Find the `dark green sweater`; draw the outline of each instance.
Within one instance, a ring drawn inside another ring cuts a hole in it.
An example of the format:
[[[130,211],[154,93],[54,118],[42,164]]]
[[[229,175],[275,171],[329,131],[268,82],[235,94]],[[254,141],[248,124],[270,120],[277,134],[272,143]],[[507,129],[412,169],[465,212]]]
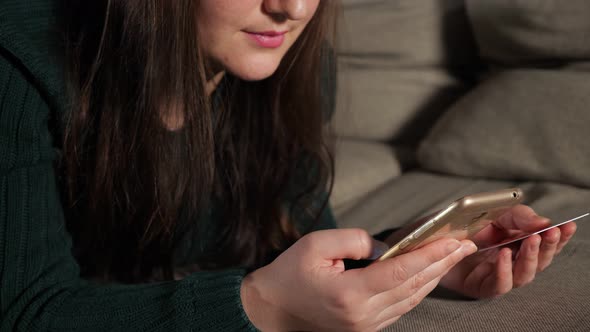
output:
[[[51,120],[65,110],[62,74],[51,49],[58,43],[52,6],[55,0],[0,0],[0,283],[0,331],[40,331],[63,330],[97,331],[196,330],[255,330],[244,313],[240,298],[240,287],[245,271],[238,269],[233,270],[195,273],[180,281],[138,285],[99,285],[80,278],[78,264],[71,253],[71,239],[64,226],[64,215],[59,198],[54,164],[57,154],[56,144],[58,135],[50,130]],[[334,227],[334,221],[329,210],[322,218],[320,227]]]

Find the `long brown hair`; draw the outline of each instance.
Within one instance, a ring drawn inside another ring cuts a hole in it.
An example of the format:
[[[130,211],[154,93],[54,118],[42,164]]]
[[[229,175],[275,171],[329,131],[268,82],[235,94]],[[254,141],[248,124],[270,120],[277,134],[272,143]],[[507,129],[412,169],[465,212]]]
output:
[[[317,220],[326,204],[327,196],[320,193],[330,187],[333,167],[324,129],[325,115],[320,90],[321,56],[334,32],[335,1],[321,1],[314,17],[271,77],[260,82],[246,82],[234,77],[226,77],[212,98],[204,92],[206,79],[212,74],[199,48],[196,17],[198,0],[120,0],[86,1],[64,0],[67,20],[66,68],[71,108],[65,120],[63,171],[66,176],[67,225],[74,238],[74,247],[84,275],[128,282],[142,281],[158,272],[171,279],[178,244],[195,242],[187,238],[206,240],[198,257],[188,258],[206,270],[238,266],[253,269],[268,263],[276,254],[291,245],[307,229],[293,225],[311,225],[304,220]],[[179,130],[166,129],[164,118],[183,119]],[[205,226],[199,220],[210,220]]]

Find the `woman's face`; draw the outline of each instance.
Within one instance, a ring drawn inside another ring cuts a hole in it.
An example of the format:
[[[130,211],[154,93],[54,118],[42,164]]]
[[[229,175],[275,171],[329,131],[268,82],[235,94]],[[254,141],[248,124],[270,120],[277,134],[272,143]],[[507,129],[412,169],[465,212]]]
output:
[[[302,32],[317,10],[320,0],[201,0],[198,15],[199,35],[201,44],[206,56],[216,64],[235,75],[245,80],[261,80],[270,76],[276,71],[283,57]]]

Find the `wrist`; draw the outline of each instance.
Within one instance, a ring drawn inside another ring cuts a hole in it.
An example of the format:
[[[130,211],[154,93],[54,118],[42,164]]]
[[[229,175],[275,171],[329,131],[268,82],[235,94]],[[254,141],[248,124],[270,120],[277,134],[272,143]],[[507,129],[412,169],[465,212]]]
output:
[[[298,330],[295,319],[283,310],[281,303],[269,297],[265,291],[265,282],[263,277],[259,276],[260,269],[245,276],[242,282],[240,293],[243,308],[248,318],[257,329],[264,331],[287,331]]]
[[[261,330],[262,328],[260,320],[261,318],[260,307],[258,303],[260,297],[256,288],[251,274],[247,274],[244,278],[241,283],[240,294],[243,309],[251,323],[258,329]]]

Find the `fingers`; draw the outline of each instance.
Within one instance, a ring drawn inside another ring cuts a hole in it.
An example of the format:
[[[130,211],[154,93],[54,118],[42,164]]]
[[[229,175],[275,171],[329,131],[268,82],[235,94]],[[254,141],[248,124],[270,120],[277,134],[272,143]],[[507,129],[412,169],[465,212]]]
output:
[[[401,316],[412,310],[414,308],[437,286],[440,280],[440,276],[427,283],[417,290],[410,296],[401,301],[391,302],[394,303],[388,306],[377,316],[377,321],[384,321],[379,325],[378,330],[384,328],[397,320]]]
[[[299,241],[301,245],[307,246],[310,249],[306,251],[317,258],[320,254],[322,259],[326,259],[330,260],[347,258],[356,260],[370,257],[373,249],[373,238],[364,230],[351,228],[349,229],[337,229],[325,230],[313,232],[305,236]]]
[[[490,252],[485,258],[481,260],[465,278],[460,288],[462,294],[475,298],[482,298],[495,297],[509,292],[513,287],[512,249],[504,248],[496,252]]]
[[[515,262],[514,263],[514,272],[513,279],[514,287],[521,287],[531,282],[534,278],[537,271],[539,251],[539,247],[541,242],[541,237],[538,235],[532,235],[523,242],[519,251]]]
[[[539,254],[537,270],[538,272],[542,271],[548,267],[551,263],[556,253],[557,247],[560,241],[561,236],[561,232],[559,228],[554,228],[547,231],[542,234],[542,241],[539,250]]]
[[[536,272],[542,271],[550,265],[555,255],[559,253],[575,233],[577,227],[575,223],[569,223],[560,227],[551,229],[545,232],[541,235],[536,235],[532,236],[523,242],[515,265],[515,287],[519,287],[531,281],[535,275],[530,271],[536,263]]]
[[[451,286],[460,289],[463,294],[477,298],[498,296],[509,292],[512,288],[521,287],[533,281],[537,273],[547,268],[552,262],[553,258],[568,242],[575,233],[577,225],[573,223],[569,223],[557,228],[551,229],[539,235],[533,235],[512,249],[506,247],[496,252],[490,252],[490,256],[478,256],[477,264],[473,265],[471,270],[463,279],[459,279],[459,283]],[[514,259],[512,254],[513,250],[518,253]]]
[[[480,246],[486,246],[495,244],[500,242],[506,238],[506,233],[503,228],[499,228],[496,224],[490,224],[485,227],[480,231],[475,234],[472,238],[473,242]]]
[[[483,288],[488,290],[488,294],[485,296],[493,297],[506,294],[512,289],[514,285],[513,278],[513,273],[512,250],[505,248],[498,253],[496,264],[496,271],[493,282],[488,285],[484,284]]]
[[[402,255],[380,262],[375,263],[364,269],[359,272],[366,288],[370,291],[376,294],[391,290],[409,281],[408,292],[410,293],[414,292],[428,282],[441,275],[450,268],[467,256],[475,252],[477,249],[473,243],[467,240],[462,242],[452,239],[441,239],[429,244],[424,247]]]
[[[507,231],[515,230],[519,230],[527,232],[533,232],[550,225],[549,219],[537,215],[531,207],[524,205],[517,205],[509,210],[497,219],[494,223],[496,226]]]
[[[555,228],[547,231],[540,235],[534,235],[522,242],[514,261],[512,257],[512,249],[504,248],[489,258],[495,258],[482,261],[465,279],[465,293],[475,297],[493,297],[505,294],[513,288],[521,287],[533,281],[537,273],[548,267],[556,254],[559,247],[563,247],[575,232],[576,225],[565,227]]]
[[[395,316],[397,317],[393,317],[380,324],[376,329],[378,331],[382,330],[389,326],[393,324],[398,320],[399,320],[401,316]]]
[[[560,240],[558,245],[557,246],[556,251],[556,255],[560,253],[563,248],[569,241],[574,235],[577,229],[577,224],[573,222],[571,222],[559,227],[561,233],[560,236]]]

